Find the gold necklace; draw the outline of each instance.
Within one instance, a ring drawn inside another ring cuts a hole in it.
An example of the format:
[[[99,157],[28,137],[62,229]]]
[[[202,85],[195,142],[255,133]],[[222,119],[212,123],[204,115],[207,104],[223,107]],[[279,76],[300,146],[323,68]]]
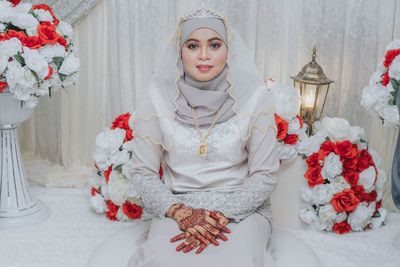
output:
[[[208,151],[208,147],[206,143],[206,139],[210,133],[212,129],[215,125],[219,117],[220,113],[220,111],[218,110],[215,116],[214,120],[211,125],[207,130],[206,134],[203,136],[199,128],[199,126],[197,120],[197,115],[196,111],[192,108],[193,118],[195,123],[196,129],[196,130],[200,137],[200,143],[198,147],[198,154],[203,157],[205,157],[206,156]]]

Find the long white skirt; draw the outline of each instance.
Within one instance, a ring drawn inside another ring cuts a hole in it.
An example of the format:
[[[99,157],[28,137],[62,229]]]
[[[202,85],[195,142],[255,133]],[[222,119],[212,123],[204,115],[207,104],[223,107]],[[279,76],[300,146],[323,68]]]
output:
[[[170,238],[180,233],[181,231],[175,221],[169,218],[161,219],[156,218],[152,220],[149,232],[147,239],[142,240],[137,250],[132,256],[127,267],[196,267],[215,266],[238,267],[274,267],[274,261],[271,255],[267,250],[272,231],[270,223],[261,215],[256,213],[237,223],[231,223],[226,226],[231,230],[231,234],[226,234],[229,240],[225,241],[218,239],[219,246],[215,246],[211,244],[200,254],[195,254],[195,249],[187,253],[177,252],[176,247],[184,240],[171,243]]]

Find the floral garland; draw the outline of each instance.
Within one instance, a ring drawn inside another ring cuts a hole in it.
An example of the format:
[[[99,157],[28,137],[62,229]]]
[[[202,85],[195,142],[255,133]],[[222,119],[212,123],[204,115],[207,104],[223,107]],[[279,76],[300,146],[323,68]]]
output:
[[[126,165],[127,162],[131,159],[133,151],[133,145],[132,141],[134,137],[133,131],[129,121],[131,117],[130,113],[118,115],[112,124],[111,128],[107,128],[97,135],[96,140],[96,147],[93,156],[97,172],[96,176],[91,181],[91,201],[92,207],[97,213],[104,214],[110,220],[126,221],[138,219],[143,219],[146,215],[143,209],[143,205],[137,193],[130,189]],[[160,165],[160,177],[161,179],[163,170]]]
[[[361,105],[373,113],[378,115],[382,120],[390,125],[397,127],[400,125],[398,109],[396,105],[396,101],[397,91],[399,90],[400,82],[400,39],[398,39],[393,41],[387,46],[384,58],[383,63],[379,65],[377,71],[370,77],[369,85],[364,88],[362,94]]]
[[[320,230],[342,234],[352,231],[363,231],[367,229],[374,229],[384,224],[387,211],[382,206],[382,200],[383,188],[387,179],[385,173],[381,167],[381,161],[376,152],[368,147],[363,129],[359,127],[352,127],[345,119],[337,118],[324,118],[318,127],[315,135],[304,139],[300,142],[299,149],[305,156],[308,169],[304,175],[308,185],[301,193],[303,204],[300,213],[300,218],[312,227]]]
[[[29,3],[21,3],[17,0],[10,1],[0,0],[0,93],[6,92],[10,92],[14,98],[25,102],[33,107],[37,104],[37,98],[43,95],[51,95],[53,90],[61,88],[66,88],[74,84],[78,77],[78,72],[80,65],[80,60],[74,55],[74,47],[72,42],[73,30],[71,25],[58,19],[51,8],[44,4],[33,5]]]
[[[277,128],[277,133],[279,157],[280,159],[289,161],[295,159],[298,154],[297,147],[300,140],[302,138],[306,135],[303,121],[299,114],[301,98],[297,90],[293,87],[280,87],[277,83],[270,79],[266,83],[268,90],[272,91],[276,99],[275,113],[274,115]]]

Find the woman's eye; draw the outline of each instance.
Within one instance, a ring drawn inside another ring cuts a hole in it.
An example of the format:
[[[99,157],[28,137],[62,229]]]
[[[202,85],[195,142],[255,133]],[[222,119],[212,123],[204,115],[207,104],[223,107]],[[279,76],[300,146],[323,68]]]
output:
[[[214,43],[210,45],[212,49],[213,48],[216,49],[220,47],[221,45],[217,43]]]
[[[195,44],[188,44],[187,48],[188,47],[190,49],[194,49],[198,46]]]

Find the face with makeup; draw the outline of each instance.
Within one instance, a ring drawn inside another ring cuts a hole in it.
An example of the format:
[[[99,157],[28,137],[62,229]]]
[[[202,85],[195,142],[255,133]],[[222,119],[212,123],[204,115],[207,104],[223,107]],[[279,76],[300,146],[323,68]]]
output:
[[[218,33],[211,29],[207,28],[201,28],[194,31],[189,35],[182,48],[182,60],[187,74],[192,78],[198,81],[207,81],[211,80],[220,74],[226,65],[228,53],[227,47],[223,40]]]

